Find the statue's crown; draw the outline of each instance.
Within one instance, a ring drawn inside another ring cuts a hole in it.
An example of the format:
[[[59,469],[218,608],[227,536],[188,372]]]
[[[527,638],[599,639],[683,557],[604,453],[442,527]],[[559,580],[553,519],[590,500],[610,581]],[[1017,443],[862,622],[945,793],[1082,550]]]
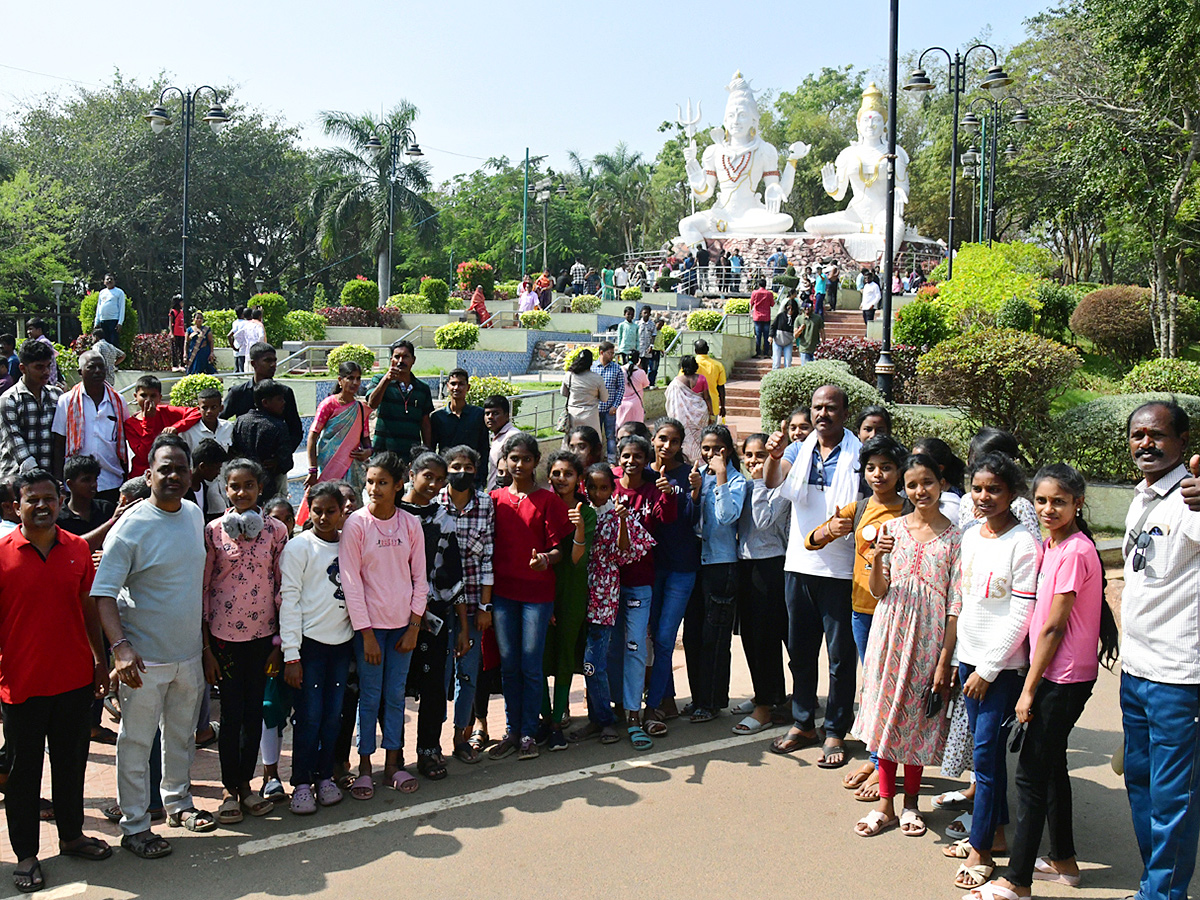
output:
[[[752,106],[756,108],[757,104],[754,92],[749,83],[742,75],[739,69],[735,72],[731,81],[726,87],[727,92],[729,92],[730,96],[727,106],[729,102],[745,100]]]
[[[870,82],[868,86],[862,93],[862,100],[858,115],[859,116],[871,111],[878,112],[886,122],[888,118],[887,106],[884,102],[884,95],[874,82]]]

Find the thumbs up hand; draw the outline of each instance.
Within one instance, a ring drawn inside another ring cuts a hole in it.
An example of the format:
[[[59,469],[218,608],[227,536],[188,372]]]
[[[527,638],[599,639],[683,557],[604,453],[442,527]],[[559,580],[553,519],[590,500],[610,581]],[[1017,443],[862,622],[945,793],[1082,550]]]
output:
[[[625,520],[627,517],[629,512],[628,508],[623,502],[619,501],[614,505],[614,511],[619,520]]]
[[[877,558],[883,555],[891,553],[894,547],[894,539],[890,531],[888,523],[885,523],[881,528],[879,537],[874,546],[874,551]]]
[[[548,559],[546,555],[538,552],[534,548],[529,565],[531,571],[544,571],[548,566]]]
[[[577,527],[583,522],[582,511],[583,505],[581,501],[573,508],[568,511],[568,516],[569,520],[573,526]]]
[[[700,470],[700,461],[696,460],[689,475],[689,483],[693,491],[697,491],[702,487],[703,479]]]
[[[1193,455],[1186,466],[1191,474],[1183,479],[1180,486],[1181,495],[1190,510],[1194,512],[1200,512],[1200,455]]]

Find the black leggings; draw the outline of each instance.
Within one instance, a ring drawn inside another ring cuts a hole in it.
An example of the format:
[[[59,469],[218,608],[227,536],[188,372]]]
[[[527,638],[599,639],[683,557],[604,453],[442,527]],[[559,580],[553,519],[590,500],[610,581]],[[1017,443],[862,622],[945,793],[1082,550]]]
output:
[[[683,641],[688,678],[692,691],[692,701],[697,708],[715,711],[728,704],[731,646],[735,597],[737,589],[737,562],[702,565],[695,589],[686,610],[683,626]]]
[[[267,659],[273,649],[273,640],[270,636],[239,642],[211,638],[211,646],[219,668],[220,704],[220,725],[218,743],[222,784],[227,791],[235,795],[242,784],[250,782],[256,770],[263,722],[263,702],[267,677],[265,671]]]
[[[740,560],[739,567],[737,606],[741,640],[753,683],[755,705],[773,707],[782,703],[786,696],[783,655],[788,629],[788,617],[784,594],[784,556],[762,559]]]
[[[437,636],[423,629],[419,634],[417,647],[411,661],[406,684],[406,695],[418,698],[417,731],[417,753],[439,749],[441,731],[445,721],[447,708],[446,671],[450,625],[445,615],[445,623]]]

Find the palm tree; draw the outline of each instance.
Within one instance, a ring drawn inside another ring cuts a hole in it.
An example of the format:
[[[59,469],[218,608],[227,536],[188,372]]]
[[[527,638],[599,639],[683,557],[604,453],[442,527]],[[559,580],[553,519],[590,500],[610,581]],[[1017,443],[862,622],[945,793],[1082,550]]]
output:
[[[599,235],[605,227],[614,226],[620,231],[626,252],[633,252],[636,234],[644,232],[654,209],[654,200],[650,184],[653,167],[644,161],[640,152],[632,152],[625,143],[621,141],[612,153],[597,154],[591,161],[591,166],[586,167],[576,154],[571,154],[572,163],[584,184],[592,189],[589,205],[593,222]]]
[[[317,182],[309,197],[309,207],[317,218],[317,238],[320,250],[328,258],[355,238],[368,246],[376,257],[381,307],[390,295],[392,267],[389,234],[391,203],[396,214],[407,214],[415,224],[419,237],[426,241],[436,230],[435,210],[421,193],[430,190],[429,165],[422,160],[393,161],[391,135],[397,136],[400,156],[415,142],[411,126],[419,111],[411,103],[401,100],[378,125],[369,114],[356,115],[327,111],[319,115],[324,134],[341,139],[347,146],[321,150],[317,155]],[[381,150],[369,146],[373,136],[384,144]],[[392,183],[393,162],[395,177]]]

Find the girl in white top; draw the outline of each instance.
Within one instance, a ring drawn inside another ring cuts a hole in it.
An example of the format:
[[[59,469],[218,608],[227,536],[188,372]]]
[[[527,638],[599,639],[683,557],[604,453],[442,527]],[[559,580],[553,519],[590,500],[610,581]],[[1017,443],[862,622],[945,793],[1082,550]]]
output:
[[[341,723],[341,714],[354,634],[341,585],[338,551],[346,510],[337,482],[322,482],[309,491],[309,517],[313,527],[288,543],[281,560],[280,632],[285,665],[284,679],[296,691],[291,812],[302,815],[316,813],[317,805],[330,806],[342,801],[344,795],[334,782],[335,745]]]
[[[974,737],[973,767],[976,775],[976,790],[970,836],[944,849],[945,855],[963,860],[955,880],[955,885],[969,891],[989,881],[993,870],[992,848],[998,828],[1007,823],[1006,723],[1010,720],[1023,685],[1022,669],[1029,667],[1027,636],[1035,601],[1041,545],[1012,512],[1013,500],[1025,492],[1025,478],[1012,459],[1001,453],[985,453],[970,468],[971,499],[982,523],[962,533],[961,580],[962,608],[957,626],[957,651],[959,676]]]

